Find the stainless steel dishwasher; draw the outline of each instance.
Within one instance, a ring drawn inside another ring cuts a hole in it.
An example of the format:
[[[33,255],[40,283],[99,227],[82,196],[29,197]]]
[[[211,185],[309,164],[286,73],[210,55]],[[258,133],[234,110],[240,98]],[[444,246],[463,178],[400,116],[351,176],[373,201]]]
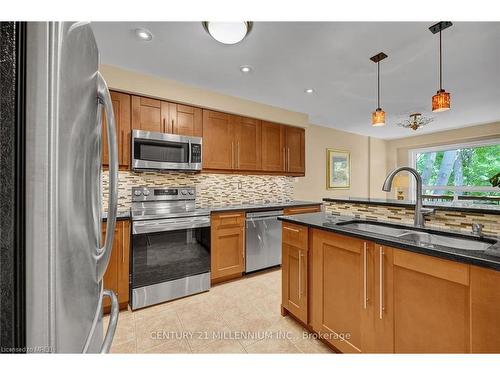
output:
[[[246,272],[250,272],[274,266],[281,265],[281,243],[282,239],[281,230],[281,224],[276,217],[283,215],[283,210],[274,210],[270,211],[250,212],[246,214]]]

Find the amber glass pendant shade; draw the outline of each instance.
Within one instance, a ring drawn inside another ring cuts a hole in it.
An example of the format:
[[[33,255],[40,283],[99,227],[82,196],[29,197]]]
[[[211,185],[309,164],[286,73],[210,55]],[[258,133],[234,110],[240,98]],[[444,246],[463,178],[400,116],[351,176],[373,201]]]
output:
[[[372,114],[372,126],[376,127],[381,126],[385,126],[385,113],[381,108],[377,108]]]
[[[450,94],[444,90],[439,90],[432,98],[432,111],[435,112],[441,112],[446,111],[450,109],[450,98],[451,100]]]

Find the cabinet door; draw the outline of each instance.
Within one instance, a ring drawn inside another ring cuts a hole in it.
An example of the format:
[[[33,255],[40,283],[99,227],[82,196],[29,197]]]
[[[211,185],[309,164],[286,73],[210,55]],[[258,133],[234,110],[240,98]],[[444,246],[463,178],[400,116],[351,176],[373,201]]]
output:
[[[159,100],[136,96],[132,96],[132,128],[146,131],[159,132],[166,132],[166,121],[168,117],[168,103]]]
[[[235,158],[235,168],[239,170],[250,170],[248,171],[260,170],[262,166],[261,151],[261,121],[254,119],[238,116],[233,116],[234,126]]]
[[[301,128],[287,126],[285,127],[286,159],[286,171],[294,173],[305,173],[305,130]]]
[[[119,255],[118,278],[118,299],[121,306],[122,307],[127,305],[129,300],[129,268],[130,246],[130,225],[129,221],[120,221],[120,236],[121,246]]]
[[[199,108],[173,103],[169,103],[169,116],[168,121],[165,132],[181,135],[202,137],[202,110]]]
[[[311,320],[314,330],[325,335],[325,339],[341,351],[345,353],[360,353],[362,349],[362,331],[371,328],[362,326],[370,315],[365,305],[364,296],[369,293],[365,289],[365,276],[370,279],[365,273],[365,263],[370,261],[364,257],[370,253],[365,250],[366,243],[360,240],[323,231],[313,230],[312,235],[312,284],[313,298],[311,306],[313,314]]]
[[[114,291],[120,297],[119,282],[119,270],[120,266],[122,238],[121,237],[121,222],[117,222],[115,230],[112,251],[108,265],[108,268],[107,268],[103,278],[104,288]],[[110,307],[110,298],[103,299],[103,308],[107,311]],[[103,223],[102,228],[102,239],[104,240],[106,232],[105,229],[107,223]]]
[[[282,232],[283,243],[282,246],[282,306],[305,324],[308,322],[308,255],[307,257],[308,249],[308,228],[302,227],[288,223],[283,223]]]
[[[203,152],[202,156],[203,162],[203,169],[210,169],[229,170],[234,168],[234,146],[233,127],[228,114],[207,110],[203,110]]]
[[[119,168],[124,169],[130,169],[131,130],[130,95],[111,91],[110,91],[115,119],[118,148],[118,154]],[[106,125],[106,119],[103,111],[103,127],[102,150],[102,163],[105,167],[109,166],[109,154]]]
[[[395,353],[469,353],[469,270],[467,265],[423,255],[394,249],[393,254],[394,332],[394,345]]]
[[[211,233],[211,280],[239,275],[244,271],[245,258],[244,260],[244,225],[245,217],[243,212],[212,214]]]
[[[474,266],[470,266],[471,310],[471,353],[500,353],[500,271],[492,270]]]
[[[281,172],[285,171],[285,139],[284,128],[282,125],[264,121],[262,121],[262,168],[264,171],[275,172]]]

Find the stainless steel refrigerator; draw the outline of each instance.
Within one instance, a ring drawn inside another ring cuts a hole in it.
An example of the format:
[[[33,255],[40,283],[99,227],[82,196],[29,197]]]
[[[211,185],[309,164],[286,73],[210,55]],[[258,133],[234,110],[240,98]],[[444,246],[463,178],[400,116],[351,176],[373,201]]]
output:
[[[103,277],[109,261],[116,221],[117,199],[117,150],[115,128],[111,99],[105,82],[98,70],[99,54],[89,22],[41,22],[27,24],[26,43],[26,250],[26,347],[28,352],[84,353],[109,351],[118,319],[118,302],[114,293],[103,289]],[[101,247],[101,126],[103,109],[105,113],[110,161],[109,204],[105,244]],[[102,312],[102,298],[111,298],[112,305],[110,321],[107,331],[103,333]]]

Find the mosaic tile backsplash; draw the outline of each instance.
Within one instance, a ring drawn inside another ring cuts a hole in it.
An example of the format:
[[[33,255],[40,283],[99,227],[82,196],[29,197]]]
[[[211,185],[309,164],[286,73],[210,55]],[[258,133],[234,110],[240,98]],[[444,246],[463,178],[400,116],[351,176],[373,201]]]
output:
[[[493,235],[500,236],[500,216],[496,215],[454,211],[436,210],[434,214],[425,217],[426,226],[440,229],[466,232],[470,233],[472,223],[479,223],[484,225],[483,232],[486,235]],[[414,212],[414,208],[349,203],[337,202],[324,202],[326,212],[343,215],[352,216],[363,219],[380,220],[391,221],[406,224],[413,224]]]
[[[213,206],[247,204],[255,204],[271,202],[287,202],[292,200],[293,192],[293,177],[279,176],[219,174],[198,173],[194,174],[175,172],[167,173],[145,172],[138,173],[127,171],[119,171],[118,206],[119,211],[130,209],[131,201],[131,188],[138,186],[196,186],[196,205],[201,208]],[[102,182],[103,188],[103,207],[107,208],[109,173],[103,170]]]

